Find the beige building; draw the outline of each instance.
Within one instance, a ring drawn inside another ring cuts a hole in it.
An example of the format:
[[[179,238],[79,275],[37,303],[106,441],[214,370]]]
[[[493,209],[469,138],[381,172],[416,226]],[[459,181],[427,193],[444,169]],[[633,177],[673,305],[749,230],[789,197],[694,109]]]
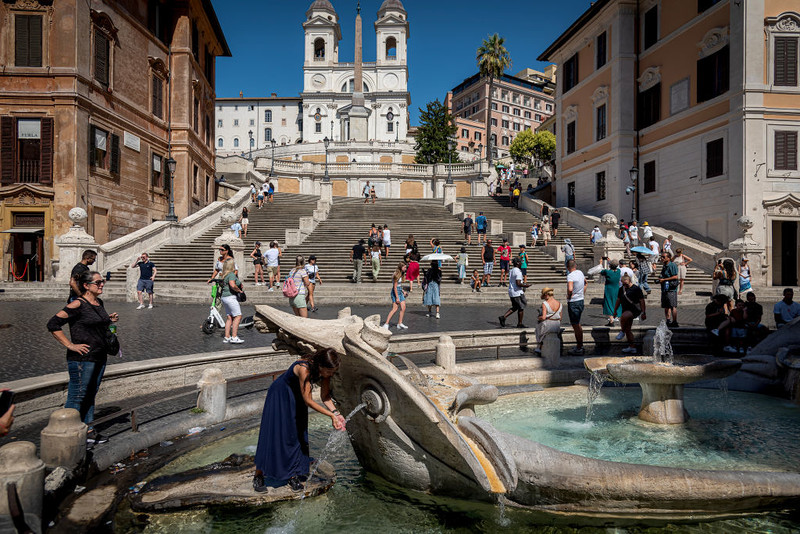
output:
[[[214,200],[214,57],[231,55],[210,0],[190,0],[178,3],[155,0],[89,2],[81,0],[40,1],[32,0],[8,0],[0,4],[0,57],[3,73],[0,79],[0,245],[2,249],[1,277],[48,280],[57,251],[52,240],[70,227],[67,211],[76,206],[88,211],[88,230],[101,245],[163,218],[168,214],[169,188],[166,161],[170,156],[177,161],[174,183],[174,211],[181,219]]]
[[[797,285],[800,274],[800,175],[797,138],[800,131],[800,85],[798,81],[798,43],[800,39],[800,4],[795,0],[705,0],[676,2],[664,0],[598,0],[541,54],[539,60],[557,63],[560,77],[556,93],[558,116],[557,196],[559,205],[572,206],[596,215],[610,212],[627,219],[636,207],[640,220],[685,230],[724,248],[741,236],[736,220],[745,215],[753,221],[753,242],[761,248],[755,280],[772,285]],[[638,180],[632,181],[631,167],[638,169]]]
[[[523,130],[536,130],[540,124],[553,114],[555,105],[552,93],[552,81],[545,79],[544,74],[527,68],[517,76],[505,74],[501,78],[494,81],[491,117],[488,112],[488,94],[489,78],[476,74],[465,80],[449,92],[446,99],[450,113],[455,117],[457,126],[460,120],[485,123],[491,119],[491,144],[497,158],[509,156],[509,148],[514,137]],[[488,146],[484,125],[484,130],[479,139],[471,139],[476,146],[483,142],[485,158]]]

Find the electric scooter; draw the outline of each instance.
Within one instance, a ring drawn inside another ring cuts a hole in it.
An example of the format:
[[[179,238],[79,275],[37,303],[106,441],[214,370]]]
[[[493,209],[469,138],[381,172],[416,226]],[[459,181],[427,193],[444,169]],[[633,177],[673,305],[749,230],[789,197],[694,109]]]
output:
[[[224,328],[225,324],[225,319],[222,312],[223,307],[221,302],[222,284],[222,279],[215,279],[211,281],[212,286],[211,297],[211,303],[209,315],[202,325],[202,331],[206,334],[213,334],[217,327]],[[254,326],[254,319],[252,315],[243,317],[238,327],[250,329]]]

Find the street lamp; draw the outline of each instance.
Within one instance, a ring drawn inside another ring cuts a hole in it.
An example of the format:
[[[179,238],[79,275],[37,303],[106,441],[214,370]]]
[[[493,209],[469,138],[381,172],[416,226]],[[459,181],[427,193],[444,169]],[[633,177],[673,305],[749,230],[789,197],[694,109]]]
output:
[[[270,177],[274,177],[274,150],[277,143],[275,139],[273,137],[270,141],[271,145],[271,164]]]
[[[249,148],[248,159],[252,159],[253,136],[253,132],[251,129],[248,133],[249,137]]]
[[[330,181],[328,171],[328,149],[330,141],[326,136],[323,141],[324,142],[325,152],[325,174],[323,180],[326,183]]]
[[[447,179],[446,184],[450,185],[453,184],[451,169],[452,171],[452,153],[455,146],[455,142],[452,138],[448,138],[447,144],[448,148],[448,158],[449,162],[448,167],[448,175]]]
[[[632,196],[631,220],[638,220],[638,215],[636,207],[636,203],[638,195],[638,181],[639,169],[634,165],[629,171],[630,178],[633,185],[628,189],[631,189]]]
[[[399,142],[399,121],[396,121],[395,125],[396,137],[396,142]]]
[[[178,219],[174,210],[174,175],[176,168],[176,161],[171,156],[165,161],[169,177],[170,186],[169,193],[169,204],[168,213],[166,217],[166,221],[176,222]]]

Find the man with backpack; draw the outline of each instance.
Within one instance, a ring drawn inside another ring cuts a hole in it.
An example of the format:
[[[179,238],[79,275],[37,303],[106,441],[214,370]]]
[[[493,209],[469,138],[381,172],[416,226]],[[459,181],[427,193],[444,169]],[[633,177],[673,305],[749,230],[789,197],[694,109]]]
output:
[[[350,260],[353,265],[353,270],[352,279],[353,283],[361,283],[361,279],[363,263],[363,258],[366,251],[364,245],[366,240],[360,239],[357,244],[353,246],[350,255]]]
[[[471,247],[471,237],[473,226],[473,220],[469,214],[466,214],[463,223],[463,231],[467,240],[467,245]]]

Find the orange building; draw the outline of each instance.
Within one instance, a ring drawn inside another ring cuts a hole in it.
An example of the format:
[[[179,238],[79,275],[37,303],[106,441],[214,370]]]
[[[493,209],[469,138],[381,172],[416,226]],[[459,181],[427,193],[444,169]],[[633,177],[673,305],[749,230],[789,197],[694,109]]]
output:
[[[557,202],[597,215],[610,212],[627,219],[636,211],[640,220],[685,230],[723,248],[741,235],[736,221],[745,215],[753,221],[752,239],[763,247],[755,279],[771,285],[796,285],[800,276],[800,175],[797,138],[800,131],[800,86],[798,82],[798,43],[800,39],[800,4],[795,0],[757,0],[744,2],[724,0],[598,0],[539,56],[539,60],[556,62],[560,80],[556,90],[558,155]]]
[[[177,217],[185,217],[214,200],[214,141],[215,57],[231,55],[210,0],[189,0],[178,2],[135,0],[95,2],[80,0],[8,0],[0,3],[0,61],[3,65],[0,77],[0,242],[2,249],[1,278],[8,281],[14,275],[32,280],[48,280],[51,274],[51,261],[58,259],[53,240],[69,228],[68,211],[75,206],[85,208],[89,216],[87,229],[100,244],[125,235],[167,215],[170,183],[165,161],[171,156],[177,162],[174,180],[174,204]]]

